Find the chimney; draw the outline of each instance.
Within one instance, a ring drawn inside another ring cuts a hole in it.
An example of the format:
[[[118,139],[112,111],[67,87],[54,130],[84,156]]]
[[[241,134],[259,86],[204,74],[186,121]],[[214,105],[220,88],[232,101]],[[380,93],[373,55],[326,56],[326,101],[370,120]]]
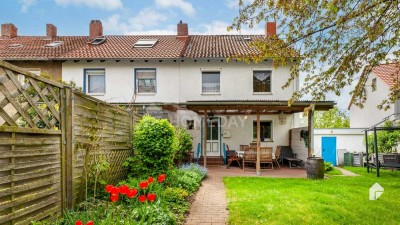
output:
[[[267,22],[266,26],[265,27],[265,35],[268,37],[272,37],[276,35],[276,22]]]
[[[90,39],[94,39],[94,38],[103,36],[103,29],[102,24],[100,20],[91,20],[90,27],[90,35],[89,33]]]
[[[53,39],[57,37],[57,27],[52,24],[47,24],[46,27],[46,35],[48,38],[52,38]]]
[[[17,29],[18,31],[17,27],[14,24],[10,23],[6,24],[2,24],[1,27],[1,36],[4,37],[9,38],[13,38],[17,36]]]
[[[180,21],[177,25],[177,38],[184,39],[188,38],[189,35],[188,30],[188,25],[187,23],[183,23],[181,19]]]

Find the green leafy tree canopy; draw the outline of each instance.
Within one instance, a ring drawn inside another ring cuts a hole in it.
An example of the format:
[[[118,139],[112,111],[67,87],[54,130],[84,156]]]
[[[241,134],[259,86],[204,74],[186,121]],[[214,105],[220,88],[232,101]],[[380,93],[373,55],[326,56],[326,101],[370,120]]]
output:
[[[397,148],[400,143],[400,130],[391,130],[387,131],[377,131],[377,140],[378,152],[388,153],[395,152],[396,152]],[[374,144],[374,134],[372,133],[368,135],[368,148],[371,152],[375,151]],[[386,127],[400,126],[400,124],[389,121],[386,121],[383,126]],[[365,143],[365,138],[364,140],[364,145]]]
[[[324,100],[327,93],[334,93],[339,96],[342,89],[356,81],[360,81],[351,93],[355,96],[353,103],[362,107],[366,99],[365,90],[365,82],[374,66],[388,62],[399,61],[400,55],[400,2],[395,0],[375,0],[367,1],[345,0],[293,0],[289,1],[277,0],[253,0],[252,2],[240,0],[239,4],[241,9],[239,15],[235,18],[233,23],[228,29],[240,30],[242,26],[252,27],[256,24],[266,21],[276,21],[279,27],[279,33],[273,37],[267,37],[253,41],[251,45],[259,51],[252,55],[238,55],[233,57],[248,62],[259,62],[265,59],[271,59],[275,67],[291,64],[291,77],[282,88],[287,87],[298,78],[300,73],[306,74],[303,87],[297,92],[293,94],[289,104],[307,94],[313,96],[313,100]],[[388,108],[399,96],[399,83],[396,82],[389,95],[383,98],[380,107]],[[367,64],[365,75],[360,79],[359,74]]]
[[[334,108],[324,112],[319,111],[315,112],[314,123],[314,127],[317,128],[349,128],[350,124],[349,115],[345,112],[341,110],[336,106]]]

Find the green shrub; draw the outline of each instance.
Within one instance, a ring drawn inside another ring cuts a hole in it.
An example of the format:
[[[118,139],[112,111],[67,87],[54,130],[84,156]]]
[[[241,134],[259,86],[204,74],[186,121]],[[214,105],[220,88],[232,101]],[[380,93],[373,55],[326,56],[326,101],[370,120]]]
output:
[[[329,162],[324,162],[325,172],[328,172],[333,170],[334,168],[333,164]]]
[[[131,167],[131,171],[137,175],[141,174],[148,175],[156,175],[167,171],[172,165],[174,153],[177,143],[175,131],[174,127],[165,119],[159,120],[146,114],[136,126],[133,136],[133,144],[135,151],[134,159],[128,159],[127,164]],[[139,163],[140,167],[137,167]]]
[[[204,167],[197,164],[192,163],[190,164],[186,164],[181,166],[180,169],[183,170],[187,170],[195,172],[199,174],[202,180],[203,179],[206,177],[207,173],[207,169]]]
[[[193,148],[193,139],[192,135],[188,133],[188,132],[185,128],[181,127],[177,127],[176,129],[177,143],[177,147],[174,156],[174,161],[179,165],[185,157],[186,153],[192,150]]]
[[[174,213],[176,217],[178,224],[183,224],[185,220],[185,215],[189,210],[189,202],[187,201],[189,194],[186,190],[179,188],[166,188],[162,193],[161,197],[163,201],[162,202],[163,205]]]
[[[176,187],[181,188],[187,190],[190,194],[194,192],[199,188],[202,178],[197,172],[189,170],[181,169],[173,169],[175,170],[170,170],[166,177],[170,177],[169,178],[166,183],[170,187]]]

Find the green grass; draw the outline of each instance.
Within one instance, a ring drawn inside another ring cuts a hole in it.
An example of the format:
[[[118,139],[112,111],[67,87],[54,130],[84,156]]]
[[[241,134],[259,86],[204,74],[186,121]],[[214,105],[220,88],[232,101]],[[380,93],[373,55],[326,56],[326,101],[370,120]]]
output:
[[[362,175],[355,177],[331,176],[330,179],[320,180],[270,178],[252,177],[228,177],[224,178],[229,204],[229,224],[334,224],[400,224],[400,171],[382,171],[380,179],[373,173],[367,174],[365,168],[358,168],[346,167],[344,168]],[[383,195],[376,201],[369,201],[369,188],[376,182],[382,185],[385,190]]]
[[[342,175],[342,172],[339,170],[335,168],[333,168],[333,170],[326,172],[325,173],[325,174],[330,175]]]

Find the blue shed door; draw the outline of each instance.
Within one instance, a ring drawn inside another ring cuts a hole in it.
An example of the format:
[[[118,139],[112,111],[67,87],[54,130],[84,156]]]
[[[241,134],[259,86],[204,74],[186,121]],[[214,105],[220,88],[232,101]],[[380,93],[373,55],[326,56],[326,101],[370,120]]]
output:
[[[322,156],[325,162],[330,162],[335,166],[337,165],[336,156],[336,137],[322,137]]]

